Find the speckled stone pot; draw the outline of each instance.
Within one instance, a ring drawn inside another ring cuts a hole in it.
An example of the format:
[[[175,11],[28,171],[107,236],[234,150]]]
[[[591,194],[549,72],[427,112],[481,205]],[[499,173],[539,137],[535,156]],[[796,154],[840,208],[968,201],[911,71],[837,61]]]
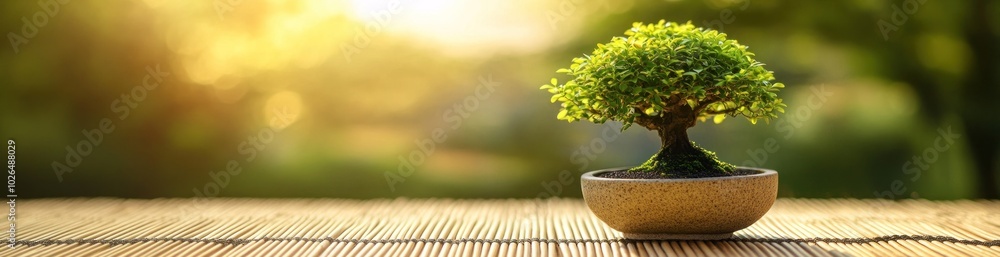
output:
[[[685,239],[694,240],[723,239],[731,237],[733,232],[748,227],[762,217],[771,207],[776,199],[778,184],[778,176],[777,171],[762,169],[739,167],[756,171],[757,174],[738,176],[688,179],[619,179],[597,177],[600,173],[625,169],[619,168],[594,171],[583,174],[581,180],[583,196],[587,205],[595,215],[611,227],[622,232],[627,239]]]

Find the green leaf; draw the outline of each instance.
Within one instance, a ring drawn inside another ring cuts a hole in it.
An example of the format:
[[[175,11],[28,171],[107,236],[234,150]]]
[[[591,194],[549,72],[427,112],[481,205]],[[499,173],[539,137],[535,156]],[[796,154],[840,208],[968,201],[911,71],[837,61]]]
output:
[[[691,108],[697,107],[698,104],[697,103],[694,99],[686,99],[687,104],[691,107],[693,107]]]
[[[565,109],[563,109],[558,113],[557,118],[557,119],[562,120],[567,119],[567,115],[568,111]]]
[[[557,80],[556,78],[552,78],[550,81],[551,85],[558,85]]]
[[[718,115],[715,115],[714,119],[713,117],[713,122],[716,124],[720,124],[726,117],[726,115],[722,114]]]
[[[654,108],[650,107],[651,108],[646,108],[644,111],[645,114],[648,115],[652,116],[653,115],[657,112],[656,111]]]
[[[550,102],[552,103],[556,103],[555,102],[564,95],[560,94],[555,94],[550,98]]]

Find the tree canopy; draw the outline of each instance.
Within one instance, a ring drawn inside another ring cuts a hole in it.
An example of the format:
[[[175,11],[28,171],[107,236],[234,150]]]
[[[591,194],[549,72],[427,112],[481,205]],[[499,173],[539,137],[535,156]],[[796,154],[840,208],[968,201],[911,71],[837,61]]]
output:
[[[557,117],[571,122],[584,119],[600,124],[610,119],[624,122],[622,130],[626,129],[634,122],[652,130],[660,128],[666,123],[690,122],[690,127],[698,119],[713,118],[715,123],[722,122],[726,116],[744,116],[754,123],[759,119],[777,118],[776,112],[784,112],[785,105],[776,93],[785,85],[775,82],[771,71],[766,70],[763,63],[756,61],[753,54],[735,40],[727,39],[726,34],[714,30],[696,27],[690,23],[680,24],[661,20],[655,24],[634,23],[632,28],[625,32],[625,37],[614,37],[609,43],[601,44],[589,55],[573,58],[571,66],[556,71],[574,77],[562,84],[555,78],[541,88],[553,94],[551,102],[561,102],[562,108]]]

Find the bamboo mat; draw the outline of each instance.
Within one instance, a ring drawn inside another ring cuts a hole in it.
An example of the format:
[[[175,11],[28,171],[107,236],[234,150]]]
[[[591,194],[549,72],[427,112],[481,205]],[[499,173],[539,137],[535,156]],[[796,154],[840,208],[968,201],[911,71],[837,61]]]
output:
[[[721,241],[629,241],[594,217],[580,199],[496,200],[399,199],[395,200],[280,199],[169,199],[137,200],[100,199],[43,199],[19,201],[17,207],[17,247],[0,249],[0,256],[440,256],[651,256],[700,255],[715,256],[1000,256],[1000,201],[957,201],[937,202],[918,200],[892,201],[779,199],[769,213],[750,228],[737,232],[735,238]]]

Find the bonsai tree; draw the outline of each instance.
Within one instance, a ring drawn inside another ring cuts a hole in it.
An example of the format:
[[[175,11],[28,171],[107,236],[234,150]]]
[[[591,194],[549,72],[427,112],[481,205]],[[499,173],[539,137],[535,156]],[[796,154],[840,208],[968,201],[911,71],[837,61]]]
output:
[[[553,94],[550,101],[562,103],[557,118],[571,122],[583,119],[602,124],[610,119],[623,122],[622,132],[634,123],[658,133],[662,145],[661,150],[640,166],[629,169],[630,172],[656,172],[662,177],[678,178],[711,177],[733,175],[737,172],[735,166],[717,160],[714,154],[695,145],[689,140],[686,130],[695,125],[698,120],[704,121],[710,118],[716,123],[720,123],[728,116],[744,116],[755,125],[759,118],[767,122],[786,107],[776,93],[785,85],[773,82],[774,76],[757,61],[747,47],[727,38],[725,34],[714,30],[696,27],[689,21],[686,25],[661,21],[655,24],[634,23],[632,28],[625,32],[625,37],[614,37],[608,44],[598,44],[592,54],[572,59],[571,66],[556,71],[574,77],[562,84],[555,78],[540,88]]]

